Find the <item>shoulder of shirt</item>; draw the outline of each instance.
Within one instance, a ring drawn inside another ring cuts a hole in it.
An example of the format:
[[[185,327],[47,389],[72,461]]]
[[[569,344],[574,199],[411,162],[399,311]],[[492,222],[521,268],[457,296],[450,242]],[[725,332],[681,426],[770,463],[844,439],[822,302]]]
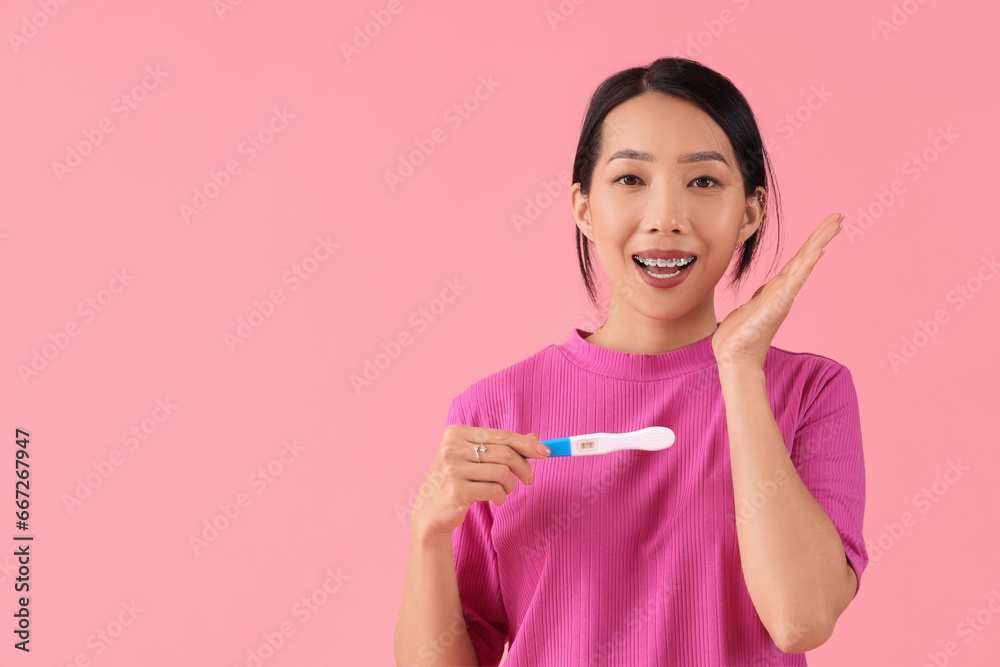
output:
[[[825,368],[830,368],[833,370],[848,369],[843,364],[832,358],[827,356],[812,352],[800,351],[793,351],[772,345],[769,348],[768,358],[774,357],[775,361],[779,363],[786,364],[804,365],[811,364]]]
[[[835,377],[841,374],[846,375],[848,381],[853,381],[848,367],[834,359],[814,352],[794,351],[771,345],[768,351],[765,362],[765,372],[772,375],[777,374],[789,379],[796,379],[817,389],[821,388]],[[475,381],[470,384],[453,399],[457,401],[469,400],[476,396],[486,395],[496,397],[509,395],[507,390],[513,387],[516,380],[522,380],[525,374],[532,372],[535,367],[540,365],[544,366],[556,363],[570,363],[561,352],[559,344],[551,343],[537,352]]]
[[[805,385],[812,385],[816,389],[821,389],[836,377],[842,376],[850,383],[854,383],[849,367],[830,357],[812,352],[797,352],[771,345],[765,360],[765,373],[773,376],[777,375],[789,379],[797,379]]]

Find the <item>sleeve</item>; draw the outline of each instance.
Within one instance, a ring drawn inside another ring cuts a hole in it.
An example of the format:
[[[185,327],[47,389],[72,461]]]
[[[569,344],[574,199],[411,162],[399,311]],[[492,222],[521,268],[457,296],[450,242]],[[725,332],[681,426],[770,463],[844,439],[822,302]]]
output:
[[[859,584],[854,596],[859,592],[862,574],[869,561],[863,537],[863,520],[866,491],[865,472],[858,400],[851,373],[844,365],[838,365],[805,410],[795,432],[791,456],[792,462],[804,484],[832,521],[843,543],[847,559],[856,573]]]
[[[503,656],[507,639],[509,626],[501,594],[498,560],[492,541],[493,515],[487,500],[473,503],[461,525],[453,532],[452,542],[459,593],[468,633],[475,648],[479,665],[496,667]],[[462,397],[458,396],[452,401],[446,424],[479,425],[469,422],[462,408]]]

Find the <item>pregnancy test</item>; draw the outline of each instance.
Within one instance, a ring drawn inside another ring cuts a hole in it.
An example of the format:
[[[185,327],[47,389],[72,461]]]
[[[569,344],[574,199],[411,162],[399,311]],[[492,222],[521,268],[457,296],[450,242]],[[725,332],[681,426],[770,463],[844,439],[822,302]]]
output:
[[[653,426],[631,432],[623,433],[595,433],[540,441],[552,450],[549,457],[599,454],[628,449],[650,451],[662,450],[674,444],[675,436],[670,428],[659,426]]]

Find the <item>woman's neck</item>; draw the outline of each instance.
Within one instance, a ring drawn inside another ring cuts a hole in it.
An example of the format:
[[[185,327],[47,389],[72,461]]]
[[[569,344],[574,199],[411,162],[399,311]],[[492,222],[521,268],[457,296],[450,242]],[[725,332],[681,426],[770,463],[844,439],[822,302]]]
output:
[[[714,312],[708,312],[707,316],[682,318],[677,320],[654,320],[641,316],[630,318],[609,316],[605,324],[585,339],[590,343],[613,350],[636,354],[657,354],[685,347],[713,335],[719,324],[715,318]]]

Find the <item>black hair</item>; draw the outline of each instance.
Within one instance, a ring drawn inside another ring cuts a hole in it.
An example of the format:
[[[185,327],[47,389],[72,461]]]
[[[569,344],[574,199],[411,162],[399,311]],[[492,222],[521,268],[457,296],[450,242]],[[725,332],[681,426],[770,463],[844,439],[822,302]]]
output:
[[[744,193],[748,199],[761,186],[767,194],[764,214],[757,230],[741,244],[740,258],[732,273],[733,284],[738,285],[751,266],[768,225],[768,211],[771,207],[770,191],[774,193],[775,228],[780,247],[780,199],[772,168],[753,112],[744,96],[728,78],[696,61],[677,57],[657,59],[646,67],[635,67],[618,72],[601,83],[591,98],[581,131],[573,166],[572,183],[580,182],[582,194],[589,195],[594,168],[601,153],[604,119],[610,111],[623,102],[646,93],[657,93],[688,100],[708,114],[724,131],[733,147],[743,181]],[[576,227],[576,241],[579,264],[590,299],[597,306],[589,246],[593,243]]]

